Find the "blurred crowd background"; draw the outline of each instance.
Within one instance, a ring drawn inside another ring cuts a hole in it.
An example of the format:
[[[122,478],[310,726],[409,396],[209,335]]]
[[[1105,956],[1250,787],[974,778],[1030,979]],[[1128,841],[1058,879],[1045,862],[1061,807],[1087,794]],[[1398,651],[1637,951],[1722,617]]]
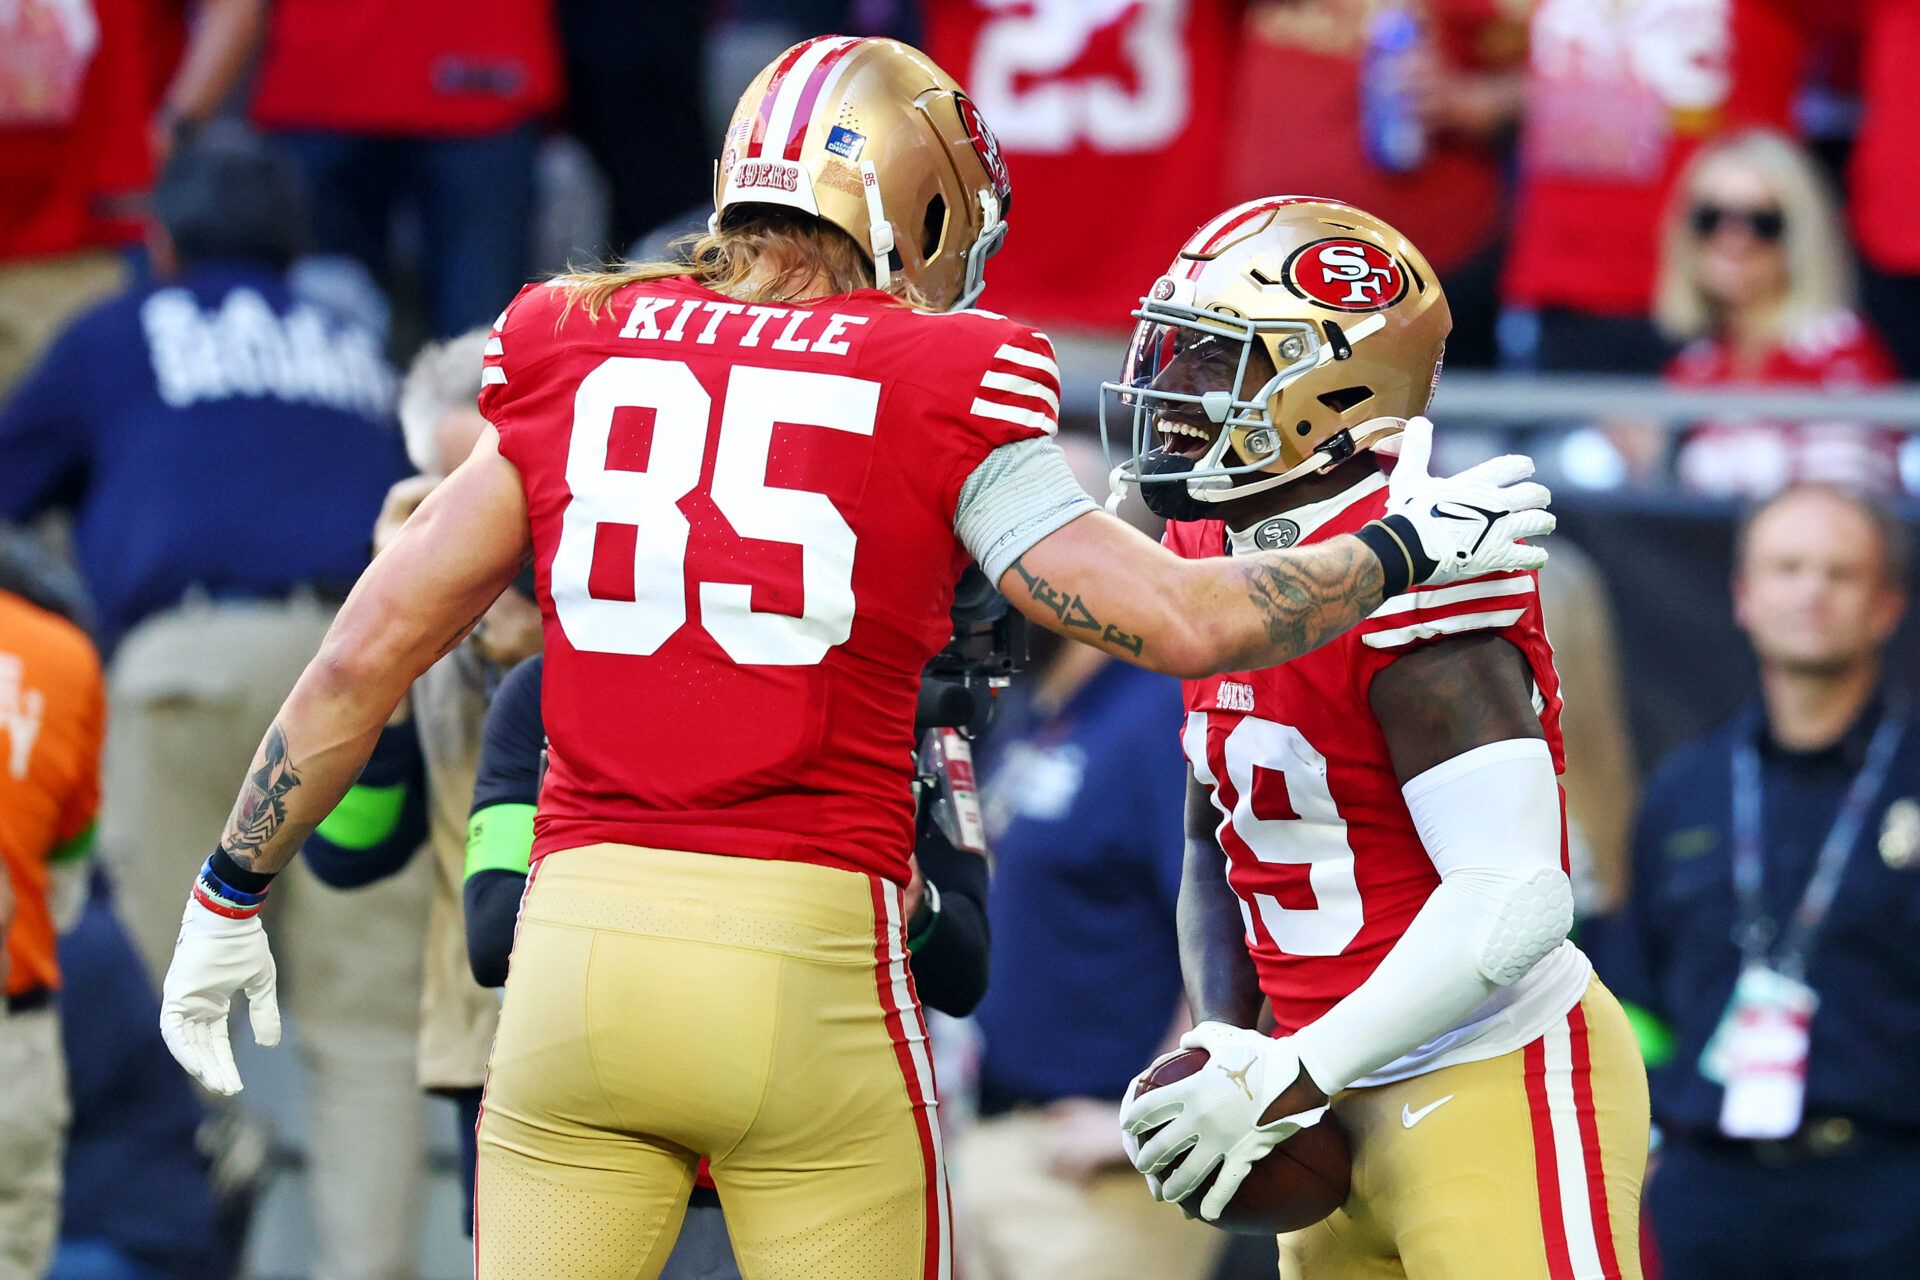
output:
[[[1562,519],[1542,586],[1567,696],[1569,826],[1579,895],[1603,975],[1637,1006],[1675,1168],[1755,1221],[1818,1192],[1841,1259],[1886,1237],[1840,1188],[1920,1186],[1920,760],[1900,754],[1858,836],[1873,876],[1832,912],[1850,966],[1816,1039],[1806,1130],[1770,1146],[1718,1142],[1688,1047],[1695,1006],[1718,1013],[1738,957],[1719,924],[1699,965],[1659,931],[1730,910],[1731,889],[1696,870],[1726,856],[1725,752],[1758,732],[1798,830],[1781,856],[1801,867],[1879,723],[1900,723],[1920,662],[1904,603],[1915,577],[1902,543],[1920,488],[1920,348],[1920,2],[1889,0],[0,0],[0,747],[8,1002],[1,1041],[0,1156],[0,1280],[48,1273],[66,1280],[239,1275],[354,1280],[464,1275],[460,1120],[481,1082],[494,1002],[459,951],[461,878],[481,716],[504,672],[540,644],[517,596],[414,691],[428,855],[371,884],[295,869],[274,925],[296,1053],[241,1052],[248,1091],[226,1106],[194,1093],[157,1038],[155,997],[185,890],[265,726],[375,544],[473,444],[483,331],[522,283],[594,258],[662,255],[710,211],[714,145],[737,92],[782,47],[819,31],[897,35],[922,46],[968,88],[1003,144],[1016,191],[986,305],[1048,329],[1062,353],[1067,445],[1090,490],[1104,491],[1096,386],[1119,370],[1131,308],[1194,226],[1235,201],[1287,191],[1351,201],[1401,228],[1441,273],[1456,321],[1433,410],[1448,468],[1515,446],[1537,455]],[[939,1024],[964,1276],[1272,1275],[1272,1242],[1227,1240],[1152,1204],[1121,1160],[1112,1112],[1124,1082],[1183,1026],[1172,918],[1181,852],[1177,686],[1082,652],[1041,649],[982,746],[993,980],[972,1017]],[[1672,1275],[1920,1275],[1910,1206],[1898,1266],[1751,1269],[1726,1230],[1671,1244]],[[1809,735],[1777,732],[1782,672],[1842,672]],[[1741,512],[1786,491],[1769,523],[1740,538]],[[1754,1230],[1736,1244],[1778,1259],[1797,1246]],[[723,1250],[670,1275],[726,1275]],[[1813,619],[1791,636],[1767,631],[1768,612]],[[1718,1221],[1690,1200],[1673,1220]]]

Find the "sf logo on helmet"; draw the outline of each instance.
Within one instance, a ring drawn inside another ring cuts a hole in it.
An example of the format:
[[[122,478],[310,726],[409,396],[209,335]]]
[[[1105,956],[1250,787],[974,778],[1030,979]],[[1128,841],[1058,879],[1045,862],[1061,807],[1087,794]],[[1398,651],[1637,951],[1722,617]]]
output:
[[[1356,239],[1330,238],[1314,241],[1294,251],[1287,261],[1284,277],[1290,289],[1299,296],[1335,310],[1357,312],[1382,310],[1401,300],[1407,290],[1407,276],[1393,256],[1377,246]]]
[[[995,136],[973,102],[964,95],[956,95],[953,101],[976,152],[987,172],[995,196],[1004,206],[1010,196],[1011,186],[1010,177]]]

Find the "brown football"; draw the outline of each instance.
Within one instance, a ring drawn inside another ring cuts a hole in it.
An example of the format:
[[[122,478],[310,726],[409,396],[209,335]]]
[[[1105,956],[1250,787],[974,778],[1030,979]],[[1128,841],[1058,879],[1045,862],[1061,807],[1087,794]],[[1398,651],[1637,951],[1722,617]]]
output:
[[[1215,1225],[1230,1232],[1272,1235],[1300,1229],[1322,1220],[1341,1207],[1350,1192],[1351,1152],[1348,1136],[1332,1114],[1274,1147],[1269,1154],[1254,1164]],[[1208,1062],[1206,1050],[1192,1049],[1169,1055],[1150,1067],[1133,1091],[1134,1096],[1190,1076]],[[1198,1218],[1198,1209],[1215,1176],[1211,1174],[1180,1204],[1189,1216]]]

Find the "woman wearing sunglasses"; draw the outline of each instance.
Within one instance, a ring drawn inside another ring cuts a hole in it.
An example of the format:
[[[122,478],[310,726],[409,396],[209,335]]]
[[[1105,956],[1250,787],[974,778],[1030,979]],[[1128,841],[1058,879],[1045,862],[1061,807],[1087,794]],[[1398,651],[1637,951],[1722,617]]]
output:
[[[1856,310],[1855,270],[1838,206],[1811,158],[1796,143],[1773,131],[1752,129],[1703,146],[1678,181],[1665,228],[1653,318],[1669,339],[1687,344],[1667,367],[1668,380],[1685,385],[1809,384],[1843,389],[1887,382],[1896,377],[1890,355]],[[1725,495],[1762,496],[1791,482],[1826,481],[1884,493],[1899,489],[1899,431],[1845,422],[1792,422],[1726,419],[1700,423],[1685,435],[1675,465],[1680,484],[1696,491]]]

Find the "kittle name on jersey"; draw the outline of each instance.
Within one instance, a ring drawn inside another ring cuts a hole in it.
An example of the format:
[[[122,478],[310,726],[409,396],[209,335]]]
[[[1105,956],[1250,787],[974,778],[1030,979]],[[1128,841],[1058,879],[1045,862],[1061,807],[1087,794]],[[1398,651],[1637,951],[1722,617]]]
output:
[[[621,338],[708,345],[725,342],[744,348],[768,347],[780,351],[848,355],[855,327],[866,325],[870,317],[764,305],[751,305],[713,300],[642,297],[636,302],[619,333]]]

